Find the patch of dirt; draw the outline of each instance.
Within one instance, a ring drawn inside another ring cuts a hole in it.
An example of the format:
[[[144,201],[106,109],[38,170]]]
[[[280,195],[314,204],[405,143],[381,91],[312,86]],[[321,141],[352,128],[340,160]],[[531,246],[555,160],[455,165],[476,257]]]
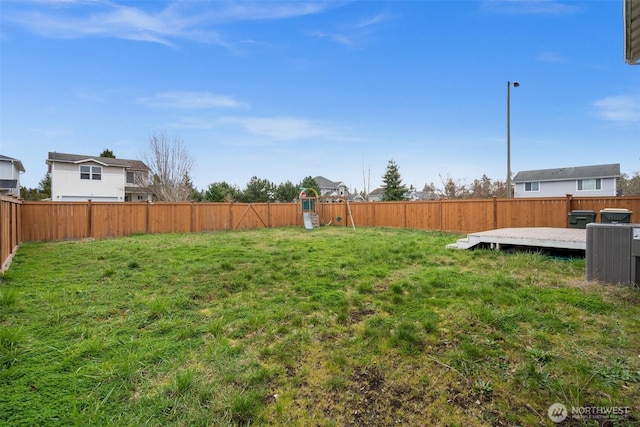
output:
[[[406,386],[388,384],[383,373],[375,366],[370,367],[360,367],[356,368],[350,378],[346,392],[340,398],[344,401],[343,426],[375,426],[400,425],[406,422],[405,416],[410,414],[414,415],[420,413],[419,408],[424,404],[425,394],[420,391],[412,390]]]
[[[365,318],[375,313],[375,310],[371,309],[362,309],[360,310],[353,310],[349,312],[349,317],[351,324],[355,324],[360,322]]]

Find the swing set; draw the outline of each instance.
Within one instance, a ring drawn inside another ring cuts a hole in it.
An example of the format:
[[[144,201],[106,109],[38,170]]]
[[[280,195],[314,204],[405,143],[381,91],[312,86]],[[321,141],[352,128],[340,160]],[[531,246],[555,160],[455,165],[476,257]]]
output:
[[[318,203],[330,203],[331,209],[331,221],[323,225],[331,225],[333,218],[333,205],[338,200],[346,200],[347,213],[351,221],[352,228],[355,230],[355,226],[349,203],[348,198],[337,196],[321,196],[312,188],[306,188],[302,187],[298,199],[301,203],[301,210],[303,217],[303,222],[305,229],[312,229],[320,226],[318,207]],[[335,219],[339,222],[343,219],[339,216]],[[309,192],[313,193],[313,196],[309,196]]]

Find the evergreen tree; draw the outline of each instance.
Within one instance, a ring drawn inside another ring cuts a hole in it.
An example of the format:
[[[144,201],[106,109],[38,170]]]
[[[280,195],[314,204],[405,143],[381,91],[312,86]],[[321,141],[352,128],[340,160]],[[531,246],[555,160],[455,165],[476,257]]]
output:
[[[20,197],[25,200],[36,201],[46,199],[51,197],[51,177],[49,173],[46,173],[44,177],[40,180],[37,188],[30,188],[28,189],[23,186],[20,190]]]
[[[320,190],[319,186],[315,180],[315,179],[310,176],[306,176],[299,185],[298,191],[298,195],[299,193],[301,188],[313,188],[320,196]],[[311,191],[306,194],[309,196],[314,196]]]
[[[112,158],[116,158],[116,157],[113,151],[109,149],[104,149],[99,155],[99,157]]]
[[[398,201],[405,200],[405,194],[407,191],[406,185],[403,185],[398,165],[396,164],[394,160],[389,160],[386,171],[382,178],[383,178],[384,188],[384,192],[382,197],[382,201]]]
[[[261,179],[254,175],[247,184],[246,188],[241,193],[239,196],[239,201],[247,203],[255,203],[272,201],[275,196],[275,185],[271,182],[265,179]]]
[[[224,181],[210,184],[205,192],[203,196],[205,201],[216,202],[231,202],[235,201],[239,191],[236,187],[231,185]]]
[[[297,199],[300,191],[298,187],[297,187],[290,181],[286,181],[285,183],[281,183],[275,190],[275,200],[282,202],[292,202]]]
[[[184,186],[185,190],[190,193],[190,200],[198,202],[202,201],[203,197],[202,193],[196,189],[194,185],[188,172],[184,173],[182,185]]]

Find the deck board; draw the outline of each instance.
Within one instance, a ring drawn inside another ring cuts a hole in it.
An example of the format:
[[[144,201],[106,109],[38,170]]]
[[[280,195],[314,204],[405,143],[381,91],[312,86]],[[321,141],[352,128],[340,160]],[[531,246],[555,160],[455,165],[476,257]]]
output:
[[[488,244],[499,249],[501,245],[525,246],[534,247],[580,250],[586,250],[586,229],[568,228],[532,227],[530,228],[507,228],[491,230],[467,234],[467,238],[460,239],[455,243],[447,246],[448,248],[461,249],[468,249],[481,244]]]

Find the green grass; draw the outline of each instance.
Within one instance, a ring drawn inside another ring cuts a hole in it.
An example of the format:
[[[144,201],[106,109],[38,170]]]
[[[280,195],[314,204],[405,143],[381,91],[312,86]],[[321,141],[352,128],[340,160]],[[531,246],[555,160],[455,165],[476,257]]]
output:
[[[560,260],[538,254],[445,250],[458,236],[444,233],[391,229],[322,228],[311,231],[291,228],[203,234],[140,235],[113,240],[23,244],[0,282],[0,424],[16,426],[49,425],[223,426],[228,425],[452,425],[469,426],[516,425],[554,425],[545,414],[552,403],[579,406],[630,406],[635,420],[640,419],[640,295],[636,289],[584,283],[584,259]]]

